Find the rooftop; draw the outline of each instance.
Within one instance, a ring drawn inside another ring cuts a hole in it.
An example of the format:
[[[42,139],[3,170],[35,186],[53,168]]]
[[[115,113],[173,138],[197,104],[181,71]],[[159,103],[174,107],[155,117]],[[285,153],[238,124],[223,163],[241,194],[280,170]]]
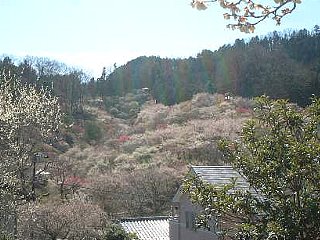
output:
[[[243,176],[242,176],[231,166],[192,166],[190,170],[204,181],[208,182],[208,183],[220,186],[231,183],[232,179],[236,179],[235,191],[236,190],[249,190],[253,195],[259,194],[252,188],[250,188],[250,185]]]
[[[136,233],[139,239],[142,240],[169,240],[169,218],[167,217],[139,217],[141,218],[137,218],[121,219],[120,224],[126,232],[131,233]]]

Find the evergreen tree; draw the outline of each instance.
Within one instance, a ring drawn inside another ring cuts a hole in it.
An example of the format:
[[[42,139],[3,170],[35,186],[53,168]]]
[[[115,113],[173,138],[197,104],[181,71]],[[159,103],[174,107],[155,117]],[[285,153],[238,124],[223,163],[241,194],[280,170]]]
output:
[[[218,234],[222,237],[229,237],[233,239],[317,239],[320,235],[320,195],[319,191],[320,171],[319,155],[320,151],[320,98],[313,98],[311,105],[302,110],[284,100],[273,101],[266,97],[256,98],[255,118],[248,122],[243,129],[241,135],[241,141],[234,142],[222,141],[221,148],[229,162],[248,182],[255,193],[251,191],[235,189],[235,182],[231,182],[223,187],[215,186],[203,182],[197,178],[188,178],[184,185],[185,192],[190,195],[194,203],[201,206],[203,210],[198,222],[200,226],[208,227],[213,218],[217,218],[222,228]]]

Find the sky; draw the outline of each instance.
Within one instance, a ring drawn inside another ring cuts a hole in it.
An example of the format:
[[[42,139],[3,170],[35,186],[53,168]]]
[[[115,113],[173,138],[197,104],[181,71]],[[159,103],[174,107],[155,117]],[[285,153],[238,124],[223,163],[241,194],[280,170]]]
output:
[[[205,49],[214,51],[225,44],[231,44],[238,38],[250,39],[255,36],[263,36],[273,31],[298,30],[305,28],[311,31],[315,25],[320,25],[320,0],[302,0],[302,2],[293,13],[283,19],[281,26],[276,26],[274,22],[270,19],[258,25],[254,34],[246,34],[227,29],[226,26],[229,22],[223,18],[224,11],[217,3],[212,3],[206,11],[200,11],[193,9],[190,5],[190,0],[31,0],[0,0],[0,56],[12,56],[16,58],[28,56],[46,57],[82,69],[94,77],[100,77],[103,66],[111,70],[114,64],[120,66],[131,60],[140,56],[156,56],[174,58],[185,58],[196,55]],[[261,2],[269,2],[273,0],[261,0]]]

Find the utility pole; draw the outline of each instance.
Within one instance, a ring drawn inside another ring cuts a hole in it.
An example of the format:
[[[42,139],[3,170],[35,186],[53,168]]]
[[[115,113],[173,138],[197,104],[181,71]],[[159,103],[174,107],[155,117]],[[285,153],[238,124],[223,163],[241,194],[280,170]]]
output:
[[[32,163],[33,166],[32,171],[32,181],[31,196],[31,200],[34,201],[36,200],[35,188],[36,176],[36,164],[38,161],[40,157],[40,154],[39,153],[35,153],[33,156]]]

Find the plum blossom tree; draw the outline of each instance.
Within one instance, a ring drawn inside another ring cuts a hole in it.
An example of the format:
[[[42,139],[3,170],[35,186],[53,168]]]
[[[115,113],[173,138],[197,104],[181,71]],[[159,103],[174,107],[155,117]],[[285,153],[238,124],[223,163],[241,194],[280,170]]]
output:
[[[0,120],[1,124],[0,129],[0,144],[2,147],[0,150],[2,158],[0,167],[1,175],[1,190],[5,186],[15,188],[15,192],[26,200],[33,197],[30,189],[32,181],[27,170],[32,166],[35,159],[35,155],[41,147],[41,144],[47,141],[54,136],[61,124],[61,113],[57,98],[50,95],[50,93],[44,89],[37,89],[33,86],[21,84],[14,76],[4,76],[0,88]],[[12,183],[9,178],[14,179]]]
[[[35,200],[36,160],[37,154],[42,144],[54,136],[61,124],[61,113],[57,98],[50,95],[50,93],[44,89],[39,89],[30,85],[22,84],[17,77],[8,71],[0,73],[0,154],[1,158],[0,165],[0,198],[1,203],[0,212],[4,221],[0,221],[0,229],[3,227],[1,223],[13,225],[6,220],[15,218],[9,212],[14,210],[16,201],[22,202]]]
[[[228,24],[227,27],[233,30],[238,29],[242,32],[249,33],[254,31],[256,25],[270,17],[275,21],[278,26],[281,22],[282,18],[289,14],[291,14],[302,1],[300,0],[236,0],[232,1],[222,0],[194,0],[191,2],[191,6],[199,10],[203,10],[207,9],[209,3],[219,3],[221,7],[225,9],[227,12],[223,14],[226,20],[233,19],[235,23]]]

